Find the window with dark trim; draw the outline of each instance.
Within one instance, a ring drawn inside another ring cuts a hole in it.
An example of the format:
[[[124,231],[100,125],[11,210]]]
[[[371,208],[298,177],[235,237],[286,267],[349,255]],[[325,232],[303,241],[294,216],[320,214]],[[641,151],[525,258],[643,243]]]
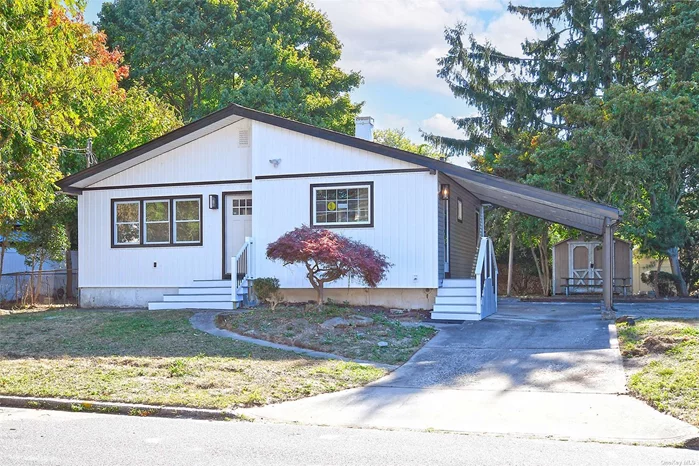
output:
[[[170,246],[202,246],[202,195],[194,196],[161,197],[126,199],[112,199],[112,247],[147,247]]]
[[[337,227],[373,227],[373,182],[358,182],[356,183],[342,183],[315,185],[311,185],[311,225],[328,228]]]
[[[457,221],[461,223],[463,223],[463,203],[461,199],[457,197]]]

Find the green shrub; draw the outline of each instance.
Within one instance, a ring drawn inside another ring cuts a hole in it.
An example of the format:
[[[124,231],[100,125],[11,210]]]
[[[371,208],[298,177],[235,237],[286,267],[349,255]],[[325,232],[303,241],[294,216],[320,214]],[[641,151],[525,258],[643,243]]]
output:
[[[269,304],[272,310],[275,310],[276,306],[283,301],[283,295],[280,290],[279,280],[275,278],[258,278],[253,281],[253,289],[257,297],[262,301]]]
[[[679,277],[671,273],[660,271],[659,273],[656,271],[649,271],[641,274],[641,281],[652,286],[656,286],[656,281],[660,297],[676,296],[679,288]]]

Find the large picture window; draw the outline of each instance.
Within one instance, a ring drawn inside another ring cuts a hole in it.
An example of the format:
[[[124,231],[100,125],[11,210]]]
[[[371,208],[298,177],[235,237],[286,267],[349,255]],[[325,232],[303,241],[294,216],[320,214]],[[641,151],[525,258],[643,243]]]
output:
[[[335,227],[368,227],[373,226],[373,182],[351,183],[316,185],[311,185],[311,222],[312,226]]]
[[[185,197],[174,197],[131,199],[118,199],[112,200],[112,247],[145,247],[168,246],[189,246],[202,244],[202,196],[187,196]]]

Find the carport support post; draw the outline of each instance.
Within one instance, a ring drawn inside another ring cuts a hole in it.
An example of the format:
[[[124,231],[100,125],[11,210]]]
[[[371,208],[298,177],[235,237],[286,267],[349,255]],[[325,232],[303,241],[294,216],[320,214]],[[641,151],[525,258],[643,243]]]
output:
[[[615,315],[613,307],[613,244],[614,226],[608,217],[604,220],[603,243],[603,263],[602,274],[603,288],[602,317],[606,319],[613,319]]]

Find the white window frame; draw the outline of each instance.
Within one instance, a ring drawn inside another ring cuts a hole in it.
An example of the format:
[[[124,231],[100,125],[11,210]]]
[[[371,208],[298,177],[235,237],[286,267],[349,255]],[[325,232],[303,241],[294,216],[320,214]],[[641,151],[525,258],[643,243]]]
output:
[[[126,200],[122,201],[115,201],[113,204],[114,225],[113,223],[114,244],[119,246],[124,245],[131,246],[140,245],[142,236],[141,225],[141,204],[139,200]],[[137,242],[118,242],[118,225],[137,225],[139,234]],[[135,204],[138,206],[137,212],[138,214],[137,221],[133,222],[118,222],[118,205]]]
[[[360,182],[356,183],[347,183],[325,184],[311,185],[311,225],[321,227],[334,228],[373,227],[373,205],[374,199],[373,186],[373,182]],[[367,221],[332,222],[317,222],[317,192],[321,190],[337,190],[340,189],[366,189],[368,192]]]
[[[193,197],[191,198],[176,198],[172,200],[172,240],[172,244],[199,244],[203,242],[202,235],[203,235],[202,226],[202,212],[201,199],[198,197]],[[199,239],[195,241],[179,241],[177,238],[177,223],[193,223],[198,221],[199,225]],[[177,220],[177,202],[190,202],[195,200],[198,204],[198,219],[194,220]]]
[[[171,207],[169,199],[149,199],[143,201],[143,244],[146,245],[171,244],[170,237],[172,235],[171,218]],[[167,204],[168,220],[162,221],[149,221],[147,217],[147,204],[162,203],[164,202]],[[147,233],[149,224],[168,224],[168,237],[167,241],[148,241],[148,235]]]

